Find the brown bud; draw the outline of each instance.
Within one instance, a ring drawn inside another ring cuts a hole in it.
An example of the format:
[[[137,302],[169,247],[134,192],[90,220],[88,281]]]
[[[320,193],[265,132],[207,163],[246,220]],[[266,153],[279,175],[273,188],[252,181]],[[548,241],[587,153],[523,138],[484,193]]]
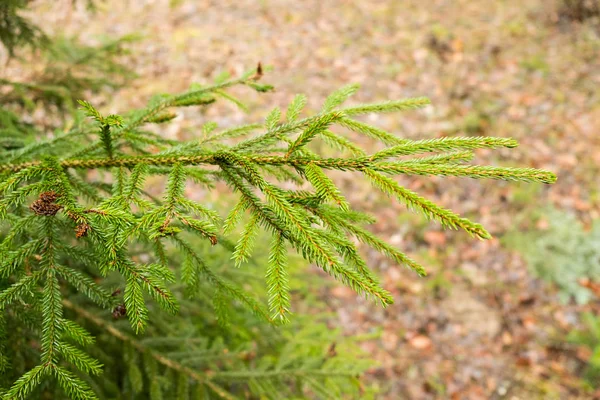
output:
[[[334,341],[329,347],[327,352],[329,357],[335,357],[337,354],[336,348],[336,344]]]
[[[259,80],[263,75],[263,68],[261,62],[259,62],[257,66],[256,73],[252,76],[252,80]]]
[[[114,309],[112,312],[113,317],[114,319],[118,319],[124,316],[126,316],[126,309],[125,305],[121,304],[114,308]]]

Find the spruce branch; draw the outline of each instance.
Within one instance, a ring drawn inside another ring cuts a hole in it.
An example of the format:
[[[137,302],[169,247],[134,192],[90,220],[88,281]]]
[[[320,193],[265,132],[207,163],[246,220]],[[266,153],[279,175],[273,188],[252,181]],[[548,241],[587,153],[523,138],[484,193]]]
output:
[[[292,154],[300,149],[308,143],[317,135],[328,128],[328,127],[342,116],[338,113],[329,113],[331,114],[326,114],[321,118],[317,119],[308,126],[296,140],[292,143],[290,145],[286,156],[289,158]]]
[[[474,158],[474,153],[470,151],[457,151],[443,154],[436,155],[425,157],[413,158],[408,160],[398,161],[397,164],[410,164],[414,163],[429,164],[435,164],[440,163],[444,164],[459,163],[465,161],[470,161]]]
[[[97,400],[98,398],[86,382],[85,382],[70,371],[62,367],[59,366],[52,369],[60,385],[68,396],[74,399],[81,400]]]
[[[339,122],[340,126],[344,127],[354,132],[365,135],[373,139],[380,141],[386,145],[397,145],[405,143],[407,140],[399,138],[396,136],[384,130],[359,121],[344,116]]]
[[[353,271],[346,268],[335,255],[327,244],[322,239],[318,232],[312,228],[302,216],[298,209],[294,208],[282,194],[278,188],[274,187],[263,179],[253,165],[231,153],[220,153],[219,158],[242,167],[247,174],[251,184],[255,185],[265,194],[276,216],[284,225],[293,240],[293,244],[302,249],[303,254],[309,261],[314,262],[326,272],[346,283],[360,293],[368,294],[379,300],[383,306],[393,303],[393,301],[389,293],[370,282],[365,282]]]
[[[42,364],[34,367],[21,376],[8,391],[5,396],[5,397],[17,399],[26,399],[29,395],[41,382],[42,378],[50,375],[52,371],[51,366]]]
[[[207,360],[226,356],[205,347],[205,353],[163,355],[99,317],[98,311],[75,303],[80,297],[119,318],[126,316],[135,334],[146,332],[150,336],[175,327],[153,323],[156,318],[169,318],[192,304],[207,303],[212,306],[210,327],[236,332],[236,315],[231,311],[241,304],[266,322],[289,323],[291,282],[288,270],[288,253],[293,251],[353,289],[385,306],[394,302],[361,255],[362,246],[369,247],[424,276],[426,271],[420,264],[364,227],[375,219],[352,208],[327,170],[346,171],[367,178],[373,185],[415,211],[452,229],[461,229],[483,240],[491,237],[483,227],[401,186],[394,175],[447,176],[553,183],[557,178],[551,172],[529,168],[512,168],[469,164],[477,149],[513,148],[518,144],[511,138],[455,137],[411,141],[354,118],[362,115],[424,108],[430,101],[420,98],[352,106],[342,106],[359,88],[351,84],[331,94],[317,114],[301,117],[307,101],[304,95],[294,97],[283,116],[280,108],[274,108],[263,122],[222,129],[213,122],[203,123],[196,138],[182,142],[166,139],[144,125],[157,123],[156,130],[176,117],[176,107],[205,106],[222,98],[245,110],[244,105],[225,90],[239,84],[263,93],[273,87],[259,82],[264,69],[260,66],[238,78],[218,77],[212,85],[194,85],[184,94],[155,96],[144,108],[122,115],[104,115],[85,100],[79,103],[87,117],[50,139],[13,149],[0,148],[0,219],[4,225],[0,246],[0,310],[11,312],[27,303],[26,316],[38,322],[40,342],[39,358],[5,392],[11,398],[30,397],[44,380],[54,378],[59,388],[73,398],[90,399],[95,396],[88,385],[109,361],[86,329],[66,317],[74,313],[124,344],[128,393],[138,397],[147,390],[159,397],[163,389],[156,379],[145,389],[146,377],[156,375],[159,368],[170,370],[180,396],[188,394],[191,383],[223,398],[234,398],[237,388],[228,382],[242,381],[259,393],[268,389],[291,394],[289,382],[308,385],[312,392],[335,398],[338,392],[319,382],[353,374],[328,364],[285,368],[255,368],[252,359],[240,370],[215,371],[206,366]],[[271,238],[265,274],[268,309],[250,295],[231,276],[250,277],[258,263],[251,258],[262,247],[257,239],[261,230]],[[240,197],[222,220],[218,202],[198,201],[185,197],[194,188],[211,191],[222,182]],[[208,242],[221,252],[224,248],[237,266],[250,260],[249,268],[212,268],[214,253]],[[373,138],[385,147],[368,155],[347,131]],[[314,141],[327,143],[336,153],[327,157],[320,155]],[[97,361],[77,346],[92,345],[99,356]],[[151,186],[156,178],[167,180],[161,193]],[[0,131],[0,143],[14,145],[13,132],[5,138]],[[1,354],[0,371],[11,361]],[[0,317],[0,350],[3,338],[4,320]],[[296,365],[282,357],[281,365]],[[224,234],[240,236],[233,241]],[[167,313],[157,313],[155,304]]]
[[[195,380],[197,382],[205,384],[225,399],[232,399],[234,398],[216,384],[212,383],[208,377],[197,372],[155,352],[145,346],[138,340],[134,339],[95,315],[70,301],[65,299],[62,304],[67,308],[75,312],[81,317],[101,328],[114,337],[134,348],[141,353],[147,354],[153,359],[166,367],[184,374]]]
[[[450,176],[467,177],[475,179],[494,179],[511,181],[532,182],[539,182],[549,184],[556,182],[556,177],[552,172],[530,168],[512,168],[471,165],[439,164],[430,164],[432,165],[420,164],[409,165],[407,164],[382,163],[373,165],[373,169],[390,174],[423,175]]]
[[[35,293],[36,285],[41,278],[41,273],[39,272],[27,276],[22,278],[17,282],[0,292],[0,303],[3,308],[9,305],[19,299],[23,298],[28,295],[32,295]]]
[[[349,210],[349,205],[346,199],[342,195],[334,182],[330,180],[321,168],[310,162],[306,167],[304,171],[308,180],[312,183],[316,191],[317,195],[324,199],[333,201],[339,205],[345,211]]]
[[[286,268],[286,253],[284,237],[281,233],[277,233],[273,236],[271,248],[269,254],[269,266],[266,273],[267,285],[268,285],[269,305],[274,320],[278,319],[284,323],[288,322],[288,314],[290,310],[289,280]]]
[[[274,130],[278,124],[281,118],[281,111],[279,108],[275,108],[266,116],[265,121],[265,127],[269,130]]]
[[[328,209],[326,205],[320,205],[316,207],[311,207],[311,211],[331,227],[335,227],[344,231],[353,236],[361,242],[384,254],[392,260],[413,270],[421,276],[426,276],[425,268],[421,265],[370,232],[356,223],[373,222],[364,216],[341,211]]]
[[[307,99],[305,95],[300,94],[296,95],[290,104],[287,109],[286,116],[288,123],[294,123],[297,119],[303,109],[306,105]]]
[[[345,115],[350,116],[372,113],[382,113],[404,111],[417,109],[425,107],[431,103],[429,99],[424,97],[420,97],[416,98],[412,98],[401,100],[370,104],[360,105],[343,109]]]
[[[259,225],[259,214],[253,214],[251,217],[249,222],[245,225],[244,230],[236,246],[235,250],[232,255],[232,259],[235,261],[235,265],[239,267],[242,263],[246,262],[251,255],[252,250],[255,244],[256,236],[258,235]]]
[[[529,182],[540,182],[550,184],[556,182],[556,177],[552,172],[530,168],[492,167],[487,166],[444,164],[420,165],[411,165],[404,162],[388,162],[370,161],[366,158],[350,159],[338,159],[334,158],[318,159],[307,157],[263,156],[254,156],[242,155],[243,159],[255,164],[262,164],[279,166],[286,165],[294,167],[302,167],[311,163],[326,169],[336,169],[346,171],[361,170],[368,168],[382,172],[397,174],[455,176],[462,176],[480,179],[498,179]],[[220,152],[210,154],[194,156],[183,155],[179,156],[128,156],[115,159],[104,158],[64,160],[59,164],[64,168],[87,169],[101,169],[117,167],[132,168],[139,164],[143,164],[160,166],[178,163],[185,165],[219,164]],[[0,164],[0,172],[17,172],[23,169],[39,165],[39,163],[5,164]]]
[[[443,226],[455,229],[461,228],[473,235],[483,239],[490,239],[491,235],[479,224],[474,223],[465,218],[463,218],[453,212],[440,207],[430,201],[403,187],[390,178],[385,176],[380,173],[366,169],[364,173],[375,185],[388,195],[393,195],[410,208],[416,209],[431,219],[438,220]]]
[[[89,103],[79,99],[78,102],[85,111],[87,115],[95,120],[100,125],[100,138],[104,148],[109,158],[113,158],[114,152],[114,146],[111,131],[111,127],[114,126],[120,127],[123,123],[123,117],[116,115],[111,115],[104,117]]]
[[[241,200],[237,202],[236,206],[232,208],[225,220],[223,227],[223,233],[226,234],[231,233],[233,229],[234,229],[241,219],[245,210],[248,208],[248,202]]]
[[[184,253],[190,260],[190,269],[192,270],[189,274],[193,276],[203,276],[219,290],[223,291],[247,306],[253,313],[267,321],[270,321],[268,314],[259,303],[242,290],[216,275],[208,266],[200,256],[196,253],[188,242],[181,238],[175,235],[170,238]]]
[[[461,150],[471,150],[479,148],[495,148],[502,147],[513,148],[517,146],[517,142],[513,139],[509,139],[489,137],[469,137],[449,138],[445,138],[424,140],[418,141],[406,141],[402,144],[391,147],[376,153],[367,158],[371,161],[375,161],[396,156],[414,154],[427,152]]]
[[[336,108],[344,102],[351,96],[356,93],[359,89],[361,85],[355,84],[350,84],[335,91],[328,96],[322,108],[322,112],[327,112],[331,111]]]

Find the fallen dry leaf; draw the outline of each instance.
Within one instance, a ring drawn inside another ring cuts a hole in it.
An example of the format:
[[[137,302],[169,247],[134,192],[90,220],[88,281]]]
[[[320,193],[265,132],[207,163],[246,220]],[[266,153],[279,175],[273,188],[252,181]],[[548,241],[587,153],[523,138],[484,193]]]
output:
[[[428,349],[432,346],[432,342],[430,338],[426,336],[422,335],[419,335],[415,336],[409,340],[409,344],[414,348],[421,350]]]

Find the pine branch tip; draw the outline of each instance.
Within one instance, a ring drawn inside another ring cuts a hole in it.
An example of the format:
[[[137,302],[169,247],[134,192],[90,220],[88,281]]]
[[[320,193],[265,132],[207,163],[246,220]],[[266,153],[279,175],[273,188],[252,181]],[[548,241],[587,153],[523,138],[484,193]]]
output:
[[[545,183],[546,184],[552,184],[556,183],[557,179],[557,175],[556,174],[549,171],[541,170],[540,173],[542,174],[542,178],[541,182]]]

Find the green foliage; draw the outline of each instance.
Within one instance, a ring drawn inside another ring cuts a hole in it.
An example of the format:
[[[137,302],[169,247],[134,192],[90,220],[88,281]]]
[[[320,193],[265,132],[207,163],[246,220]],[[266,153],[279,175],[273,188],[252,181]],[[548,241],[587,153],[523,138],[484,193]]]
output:
[[[27,80],[15,81],[0,78],[0,86],[4,91],[0,104],[3,108],[13,105],[19,105],[28,109],[32,109],[39,103],[46,105],[56,105],[61,110],[74,111],[75,101],[90,92],[97,92],[107,88],[114,88],[119,86],[135,77],[134,73],[122,63],[121,57],[127,54],[126,45],[138,39],[134,36],[126,36],[111,40],[103,40],[101,44],[96,46],[88,46],[80,43],[74,38],[59,37],[45,43],[36,53],[36,62],[40,67],[39,72],[32,72],[26,76]]]
[[[42,31],[21,15],[20,11],[26,7],[32,0],[3,0],[0,6],[0,41],[12,57],[16,48],[20,47],[29,46],[36,47],[40,45],[46,38]]]
[[[15,123],[14,118],[6,116],[13,111],[19,112],[23,109],[31,111],[41,104],[48,111],[58,109],[57,117],[65,118],[64,111],[75,112],[75,101],[92,93],[103,89],[117,87],[136,76],[122,61],[122,56],[127,54],[126,45],[138,39],[135,35],[130,35],[115,39],[102,39],[100,45],[90,46],[79,43],[77,38],[59,37],[48,38],[41,30],[22,15],[22,11],[30,4],[31,0],[3,0],[0,5],[0,42],[6,49],[10,61],[28,65],[33,57],[38,68],[24,71],[22,80],[14,81],[0,77],[0,88],[2,92],[0,99],[0,130],[4,131],[0,147],[19,147],[23,145],[23,130],[27,128],[21,123]],[[93,7],[93,0],[87,0],[88,6]],[[24,47],[35,51],[25,52]]]
[[[7,150],[11,150],[19,148],[31,143],[34,138],[33,131],[34,133],[34,128],[30,125],[20,120],[17,115],[9,110],[0,107],[0,131],[2,134],[0,137],[0,148]]]
[[[301,94],[292,100],[284,116],[279,108],[273,109],[262,123],[224,129],[208,121],[196,138],[186,142],[171,141],[147,128],[148,124],[166,124],[174,118],[176,107],[205,107],[222,98],[245,110],[244,104],[226,91],[233,86],[245,86],[263,94],[274,88],[261,82],[262,65],[236,79],[220,75],[212,85],[195,85],[183,94],[155,96],[145,108],[118,115],[107,115],[87,101],[78,101],[82,112],[48,138],[18,118],[19,106],[30,107],[40,100],[69,111],[85,89],[98,91],[129,72],[111,57],[121,55],[121,40],[93,49],[57,40],[42,45],[50,63],[43,76],[26,83],[0,80],[6,94],[0,115],[0,398],[147,399],[201,397],[210,398],[320,398],[365,397],[355,377],[368,366],[352,356],[357,343],[336,343],[336,334],[321,324],[305,324],[301,315],[290,319],[294,277],[288,260],[297,255],[359,293],[386,307],[394,301],[361,256],[358,242],[424,275],[424,267],[365,228],[375,220],[353,208],[328,174],[329,169],[356,174],[428,218],[483,239],[490,238],[484,228],[400,186],[394,175],[457,176],[551,183],[556,179],[552,173],[533,169],[466,165],[477,148],[516,147],[513,139],[471,137],[410,141],[359,120],[362,115],[418,109],[430,103],[420,98],[344,107],[345,103],[359,88],[351,84],[329,95],[318,114],[301,117],[307,99]],[[38,45],[43,35],[18,15],[28,0],[10,0],[0,7],[0,38],[11,54],[21,44]],[[237,205],[227,211],[207,201],[197,202],[186,197],[187,189],[199,186],[210,192],[219,181],[229,187]],[[379,140],[385,148],[367,155],[347,131]],[[314,152],[314,141],[324,141],[336,156],[323,157]],[[147,183],[157,177],[167,177],[163,192]],[[287,324],[276,329],[269,324]]]
[[[579,303],[583,304],[589,301],[592,295],[589,289],[580,284],[580,279],[587,278],[596,281],[600,279],[600,222],[596,220],[589,232],[573,215],[553,209],[548,209],[544,214],[544,219],[548,221],[549,227],[542,231],[518,232],[511,233],[504,239],[507,244],[521,252],[531,269],[541,278],[551,282],[560,288],[560,297],[564,303],[573,298]]]
[[[208,279],[198,281],[199,291],[191,298],[186,298],[179,290],[174,291],[181,306],[178,315],[172,315],[153,303],[148,304],[150,317],[144,335],[137,335],[126,319],[119,315],[111,317],[110,311],[74,292],[62,301],[64,314],[63,335],[68,341],[60,349],[65,361],[82,371],[74,374],[61,368],[62,375],[41,375],[44,379],[56,378],[59,385],[23,386],[31,398],[39,398],[44,394],[53,398],[65,398],[60,385],[64,374],[75,386],[66,383],[65,392],[71,392],[73,398],[131,399],[180,398],[202,394],[207,398],[244,398],[250,395],[257,398],[368,398],[368,392],[360,387],[356,377],[372,365],[357,348],[357,339],[340,339],[340,333],[321,322],[321,317],[296,315],[288,326],[275,329],[241,303],[233,301]],[[235,287],[245,286],[249,290],[259,292],[263,287],[261,275],[265,274],[266,254],[254,260],[252,272],[228,264],[230,252],[223,246],[215,248],[204,240],[190,237],[189,246],[204,255],[207,263],[224,266],[220,269],[220,279]],[[187,256],[186,252],[167,250],[168,265],[181,265]],[[102,287],[122,287],[123,282],[118,274],[111,274],[102,279]],[[229,319],[227,325],[214,317],[221,313],[212,307],[225,307]],[[118,305],[122,293],[114,293],[114,303]],[[20,334],[7,332],[9,340],[15,340]],[[95,392],[94,396],[85,394],[88,386]],[[223,304],[217,305],[215,300],[218,296]],[[306,278],[296,276],[299,283]],[[104,371],[97,374],[100,364]]]
[[[23,16],[22,12],[34,1],[32,0],[3,0],[0,4],[0,42],[7,50],[10,57],[15,56],[18,49],[28,47],[31,49],[46,48],[57,42],[55,38],[49,39],[42,29]],[[88,10],[95,10],[95,0],[85,0]],[[93,64],[94,60],[87,59],[82,65],[87,63]],[[72,0],[73,6],[78,0]],[[70,51],[73,56],[78,53]],[[102,53],[102,48],[97,49]]]
[[[278,318],[287,323],[287,315],[290,310],[290,302],[288,273],[286,269],[286,255],[284,239],[282,233],[277,233],[273,238],[272,247],[269,254],[269,266],[266,275],[269,297],[269,306],[275,321]]]
[[[205,125],[201,142],[174,143],[144,130],[143,126],[161,119],[172,107],[208,103],[204,99],[235,84],[256,88],[255,76],[241,78],[226,80],[179,95],[164,96],[125,117],[115,115],[105,116],[87,101],[79,102],[92,124],[83,122],[46,142],[3,151],[4,164],[0,164],[0,214],[6,223],[0,247],[4,288],[0,293],[0,308],[15,314],[26,304],[35,318],[41,319],[41,330],[32,329],[30,335],[40,335],[40,363],[7,388],[6,396],[21,397],[36,390],[41,381],[53,375],[65,392],[74,398],[93,398],[86,380],[99,371],[100,363],[66,341],[68,337],[78,337],[77,343],[89,342],[88,335],[65,312],[64,306],[144,354],[150,351],[99,317],[102,309],[113,309],[113,315],[126,314],[133,334],[157,330],[164,325],[153,325],[153,315],[162,315],[146,297],[151,297],[163,313],[178,314],[186,304],[173,282],[184,283],[187,297],[208,296],[219,322],[225,325],[233,300],[264,320],[287,322],[291,306],[286,254],[291,248],[338,280],[385,306],[393,301],[361,258],[353,238],[424,275],[423,267],[361,226],[371,218],[353,210],[325,170],[358,171],[382,190],[447,227],[464,230],[485,240],[490,235],[479,225],[442,208],[399,185],[391,176],[399,174],[450,175],[551,183],[556,178],[549,172],[527,169],[462,165],[473,149],[517,146],[512,139],[482,138],[451,138],[417,141],[405,140],[350,118],[355,115],[373,112],[389,112],[428,104],[421,99],[339,108],[342,102],[358,88],[352,85],[331,95],[319,115],[296,119],[305,100],[297,96],[287,111],[288,122],[282,122],[278,108],[271,112],[263,125],[219,132],[214,124]],[[189,242],[193,237],[232,251],[237,266],[249,260],[260,228],[273,236],[266,273],[271,316],[249,293],[214,271],[205,252]],[[216,181],[224,181],[240,198],[224,222],[211,206],[186,199],[185,188],[192,178],[201,176],[197,182],[211,188]],[[328,129],[336,123],[393,145],[368,156],[346,137]],[[325,132],[328,139],[360,153],[352,158],[321,158],[307,147]],[[260,376],[278,376],[281,372],[253,368],[250,372],[221,373],[222,378],[243,379],[252,387]],[[167,174],[168,180],[162,200],[148,194],[145,182],[149,176]],[[311,182],[315,192],[286,189],[266,179],[265,170],[278,181]],[[144,389],[141,369],[133,366],[129,374],[132,393],[141,393]],[[237,245],[232,247],[222,233],[231,231],[249,213]],[[83,295],[99,307],[98,315],[83,309],[68,299]],[[213,388],[205,375],[195,380],[222,398],[232,389]],[[214,138],[231,138],[258,130],[257,134],[227,146]],[[161,364],[193,379],[192,371],[166,360]],[[124,288],[121,296],[111,296],[106,283],[116,279],[114,286]],[[438,153],[432,156],[399,160],[398,156]],[[180,259],[174,263],[167,254],[177,248]],[[94,179],[80,173],[91,169],[100,170]],[[86,378],[83,382],[70,369]]]

